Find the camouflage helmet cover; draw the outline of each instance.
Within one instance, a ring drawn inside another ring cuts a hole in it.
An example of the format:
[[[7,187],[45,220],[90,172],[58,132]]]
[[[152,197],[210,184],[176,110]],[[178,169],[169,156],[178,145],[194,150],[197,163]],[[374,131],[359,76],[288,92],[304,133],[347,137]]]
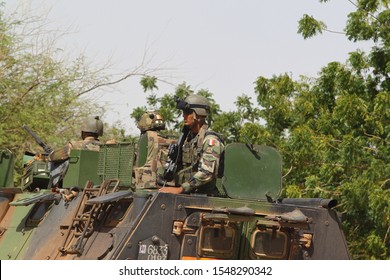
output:
[[[139,128],[142,133],[149,130],[161,130],[165,129],[165,122],[163,118],[158,112],[154,111],[146,111],[141,117],[138,122],[137,127]]]
[[[99,136],[102,136],[103,134],[103,123],[98,116],[94,116],[96,117],[89,117],[85,119],[82,125],[81,130],[83,132],[95,133],[96,134]]]

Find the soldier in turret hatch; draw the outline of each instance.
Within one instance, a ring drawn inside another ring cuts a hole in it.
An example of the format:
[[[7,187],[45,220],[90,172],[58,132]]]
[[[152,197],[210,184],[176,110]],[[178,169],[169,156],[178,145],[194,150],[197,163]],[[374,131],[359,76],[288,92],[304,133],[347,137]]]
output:
[[[139,120],[137,126],[140,130],[141,133],[138,148],[136,163],[136,167],[134,169],[135,183],[135,187],[138,188],[151,189],[156,188],[156,182],[158,181],[159,174],[162,174],[163,167],[167,159],[168,149],[169,144],[175,142],[176,140],[169,137],[162,132],[165,128],[165,122],[163,117],[156,111],[146,111]],[[143,155],[145,159],[140,158]]]
[[[84,120],[81,127],[81,140],[72,141],[68,142],[65,146],[49,154],[50,183],[51,187],[54,191],[62,187],[62,181],[65,175],[68,168],[69,162],[70,153],[72,149],[80,150],[84,150],[99,151],[100,147],[99,137],[103,135],[103,123],[98,116],[93,117],[89,117]],[[64,200],[70,200],[74,197],[77,196],[78,190],[74,188],[70,192],[67,190],[61,190],[64,194]]]
[[[178,160],[178,167],[174,175],[177,185],[173,187],[164,186],[158,191],[162,192],[176,194],[183,193],[200,193],[212,196],[218,196],[219,192],[216,186],[216,181],[220,165],[220,160],[224,150],[224,145],[222,139],[215,133],[209,130],[206,122],[206,118],[210,112],[210,108],[208,100],[204,97],[193,93],[183,100],[177,100],[177,108],[183,111],[184,124],[183,135],[185,138],[183,145],[178,147],[180,157]],[[181,144],[179,138],[179,146]]]

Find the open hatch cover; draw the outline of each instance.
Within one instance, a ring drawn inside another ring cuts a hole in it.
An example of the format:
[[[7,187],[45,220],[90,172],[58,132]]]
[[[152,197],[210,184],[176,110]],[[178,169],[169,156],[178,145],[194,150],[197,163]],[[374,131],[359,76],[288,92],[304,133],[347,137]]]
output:
[[[280,195],[282,178],[282,162],[281,157],[277,150],[271,147],[263,145],[252,145],[240,143],[227,144],[225,148],[224,173],[222,183],[228,196],[232,198],[255,200],[274,200]]]

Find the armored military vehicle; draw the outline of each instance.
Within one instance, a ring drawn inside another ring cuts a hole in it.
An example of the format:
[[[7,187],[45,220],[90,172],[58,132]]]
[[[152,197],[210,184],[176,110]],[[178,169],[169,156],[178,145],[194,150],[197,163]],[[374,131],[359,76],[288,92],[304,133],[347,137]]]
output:
[[[25,243],[29,238],[31,234],[53,204],[54,200],[54,194],[50,193],[45,188],[39,189],[39,186],[47,185],[49,176],[46,163],[42,161],[30,161],[34,157],[30,154],[25,154],[24,159],[26,166],[21,185],[14,188],[13,180],[14,156],[8,149],[0,149],[0,243],[0,259],[17,259],[23,248]],[[16,201],[25,201],[26,207],[15,207],[11,205]],[[35,190],[31,191],[32,187]]]
[[[62,188],[68,190],[76,186],[82,191],[72,200],[65,200],[62,195],[46,189],[34,193],[35,187],[10,187],[10,179],[4,175],[0,193],[0,207],[2,219],[0,223],[0,259],[56,259],[60,260],[97,259],[161,260],[198,259],[350,259],[348,249],[337,212],[333,209],[337,204],[336,200],[317,198],[289,199],[281,197],[282,185],[282,162],[280,154],[274,149],[268,146],[234,143],[226,145],[223,176],[217,182],[222,197],[214,197],[198,194],[172,194],[160,193],[157,188],[137,188],[132,182],[132,173],[135,153],[143,149],[134,143],[118,143],[114,144],[102,144],[99,152],[73,150]],[[2,152],[1,172],[7,175],[11,167],[3,167],[5,155],[12,157],[9,153]],[[39,175],[36,170],[32,179],[38,180]]]
[[[20,184],[14,188],[13,178],[14,164],[14,156],[8,149],[0,148],[0,255],[0,259],[21,259],[24,251],[31,239],[39,224],[50,214],[50,210],[57,205],[70,192],[71,186],[75,186],[86,183],[85,175],[90,180],[97,183],[100,179],[96,173],[99,153],[82,150],[78,150],[72,151],[69,161],[69,176],[65,177],[63,184],[65,188],[59,190],[52,187],[53,170],[56,171],[57,165],[49,163],[47,155],[51,151],[49,147],[33,134],[37,141],[46,151],[42,154],[36,155],[29,152],[25,153],[23,159],[23,173]],[[85,164],[81,158],[89,157],[89,163]],[[74,170],[74,161],[79,170]],[[80,169],[84,171],[81,173],[77,173]],[[26,127],[28,131],[32,132]]]

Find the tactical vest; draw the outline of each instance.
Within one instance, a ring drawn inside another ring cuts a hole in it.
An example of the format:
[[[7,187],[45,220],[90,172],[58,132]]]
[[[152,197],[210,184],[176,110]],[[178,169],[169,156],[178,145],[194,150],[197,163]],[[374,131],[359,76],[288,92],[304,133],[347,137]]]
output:
[[[190,132],[182,148],[182,166],[179,171],[177,175],[177,185],[180,185],[186,182],[190,181],[191,177],[197,172],[200,160],[202,154],[203,144],[204,140],[207,135],[215,135],[223,145],[223,141],[220,136],[216,133],[212,131],[207,131],[208,125],[203,125],[199,133],[193,136]],[[215,189],[216,179],[206,184],[206,186],[201,187],[205,191]],[[221,167],[223,168],[223,154],[221,154],[218,169],[213,171],[216,172],[216,177],[220,177]]]
[[[182,148],[182,166],[181,171],[178,172],[178,182],[179,180],[178,186],[185,182],[190,180],[192,176],[197,170],[198,165],[200,160],[201,148],[198,147],[198,143],[199,135],[193,136],[189,134]]]

